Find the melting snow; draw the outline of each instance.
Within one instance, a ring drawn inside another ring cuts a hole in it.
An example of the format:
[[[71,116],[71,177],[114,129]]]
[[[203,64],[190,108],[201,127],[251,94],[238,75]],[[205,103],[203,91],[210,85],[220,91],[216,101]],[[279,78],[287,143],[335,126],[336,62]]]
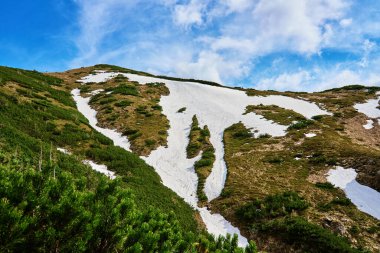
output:
[[[86,83],[97,83],[104,82],[113,78],[119,74],[117,73],[112,72],[96,71],[96,74],[92,74],[83,78],[77,81],[85,84]]]
[[[364,103],[355,105],[354,108],[358,110],[358,112],[365,114],[368,118],[374,119],[378,119],[379,126],[380,124],[380,109],[378,108],[380,105],[380,92],[377,92],[378,98],[376,99],[371,99]],[[373,126],[373,120],[367,120],[367,124],[362,126],[366,129],[371,129]]]
[[[327,180],[335,186],[344,190],[347,196],[358,209],[364,212],[369,214],[378,219],[380,219],[380,193],[373,189],[369,187],[360,184],[355,180],[357,175],[354,169],[350,168],[346,169],[337,165],[336,168],[329,171],[327,175]]]
[[[116,177],[114,172],[108,170],[106,165],[100,165],[95,163],[95,162],[88,160],[84,160],[83,163],[90,166],[93,170],[97,171],[105,175],[111,179],[115,179]]]
[[[314,133],[307,133],[304,135],[308,138],[311,138],[316,136],[316,134]]]
[[[330,114],[319,108],[316,104],[306,101],[283,96],[269,96],[265,97],[253,96],[247,96],[245,92],[228,88],[211,86],[190,82],[180,82],[131,74],[98,72],[100,73],[83,78],[81,82],[85,83],[92,82],[102,82],[121,74],[134,81],[144,84],[154,82],[164,82],[170,91],[170,95],[161,97],[160,104],[163,108],[163,112],[167,117],[170,123],[170,128],[168,132],[168,143],[166,148],[162,146],[152,152],[149,157],[143,157],[147,163],[154,167],[165,185],[174,191],[188,203],[198,210],[209,231],[217,236],[235,233],[239,235],[239,246],[247,245],[247,239],[240,235],[239,230],[233,226],[219,214],[211,214],[209,210],[197,207],[197,199],[196,192],[198,179],[194,169],[194,162],[200,159],[200,155],[192,159],[186,159],[186,148],[193,115],[197,115],[200,127],[207,125],[211,133],[210,140],[215,149],[215,161],[212,171],[205,184],[205,193],[210,201],[219,196],[224,186],[227,170],[224,158],[223,133],[226,128],[236,123],[241,122],[255,134],[269,134],[273,136],[285,136],[287,126],[277,124],[253,113],[243,115],[247,105],[276,105],[299,113],[308,118],[317,115]],[[91,125],[100,132],[112,139],[115,143],[119,143],[122,138],[128,143],[126,138],[112,130],[103,129],[96,126],[96,113],[88,104],[90,98],[82,98],[78,89],[71,91],[79,109],[89,120]],[[182,113],[177,113],[178,108],[186,107],[186,111]],[[126,149],[129,150],[129,143]]]
[[[216,159],[212,171],[205,184],[205,193],[210,201],[219,196],[224,186],[227,170],[224,158],[223,133],[226,128],[236,123],[241,122],[253,131],[256,130],[258,135],[263,134],[269,134],[273,136],[284,136],[287,126],[279,125],[272,121],[267,120],[261,116],[251,113],[244,115],[246,106],[263,104],[266,105],[275,105],[298,112],[308,118],[316,115],[329,114],[313,103],[284,96],[269,96],[265,97],[251,96],[247,96],[245,92],[228,88],[211,86],[197,83],[172,81],[162,79],[130,74],[124,74],[131,80],[144,84],[152,82],[164,82],[170,91],[169,96],[162,96],[160,104],[163,108],[163,112],[168,118],[170,122],[169,137],[172,133],[175,137],[171,143],[168,139],[168,148],[164,148],[153,151],[147,161],[167,171],[171,168],[179,168],[186,160],[185,149],[179,149],[173,148],[176,142],[181,142],[186,146],[188,139],[187,135],[177,135],[185,129],[190,127],[192,115],[196,114],[201,126],[207,125],[211,134],[210,141],[215,149],[215,155]],[[168,167],[164,164],[168,156],[176,156],[173,162],[174,167]],[[181,108],[186,107],[186,113],[178,114],[176,108]],[[176,188],[168,186],[176,191]]]
[[[57,147],[57,150],[65,154],[72,155],[70,154],[72,153],[67,150],[66,149]]]
[[[363,127],[368,130],[373,128],[373,125],[374,121],[372,120],[367,120],[367,122],[364,126],[363,124]]]
[[[90,95],[92,95],[93,96],[98,94],[104,91],[103,89],[99,89],[95,90],[91,92],[90,91]]]

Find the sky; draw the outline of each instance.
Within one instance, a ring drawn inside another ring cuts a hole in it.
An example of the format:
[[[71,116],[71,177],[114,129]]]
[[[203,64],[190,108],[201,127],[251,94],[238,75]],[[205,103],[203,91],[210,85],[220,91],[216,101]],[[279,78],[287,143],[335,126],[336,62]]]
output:
[[[226,85],[285,91],[317,91],[352,84],[375,85],[380,87],[380,0],[189,0],[53,0],[2,0],[0,20],[0,65],[51,72],[103,63],[112,64],[158,74],[215,81]]]

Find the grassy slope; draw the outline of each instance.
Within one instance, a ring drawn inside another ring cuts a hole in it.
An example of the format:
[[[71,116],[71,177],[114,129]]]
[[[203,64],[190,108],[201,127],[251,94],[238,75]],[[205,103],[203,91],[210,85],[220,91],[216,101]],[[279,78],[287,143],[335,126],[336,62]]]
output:
[[[114,146],[110,140],[92,129],[85,118],[76,110],[75,104],[69,92],[74,84],[66,84],[59,79],[31,71],[0,67],[0,148],[7,158],[12,153],[16,160],[18,155],[22,154],[24,160],[33,165],[37,166],[41,145],[42,147],[44,164],[49,160],[49,152],[52,144],[53,149],[52,156],[61,164],[61,168],[70,172],[77,176],[84,176],[93,178],[96,183],[96,176],[93,171],[79,162],[85,158],[89,158],[101,164],[106,164],[110,170],[114,170],[122,179],[126,188],[131,188],[136,198],[138,207],[142,209],[152,206],[164,212],[174,211],[183,227],[195,231],[197,226],[194,217],[194,211],[181,199],[173,192],[161,184],[160,179],[153,168],[149,166],[136,155]],[[63,147],[70,150],[74,155],[68,156],[55,151],[55,147]]]
[[[228,176],[223,196],[212,202],[214,210],[222,212],[229,219],[239,224],[239,220],[235,213],[244,204],[256,198],[262,199],[266,196],[290,190],[296,191],[308,200],[311,204],[307,211],[301,215],[313,223],[328,227],[326,219],[336,220],[347,229],[342,235],[351,240],[355,245],[369,248],[373,250],[376,248],[380,229],[378,222],[373,218],[361,212],[351,204],[345,205],[344,201],[333,202],[335,198],[344,199],[344,195],[342,191],[335,189],[322,189],[316,186],[316,182],[325,182],[325,173],[335,164],[357,167],[360,160],[364,165],[368,161],[380,161],[380,151],[354,142],[346,132],[347,120],[358,115],[352,107],[354,103],[362,102],[373,97],[373,91],[355,91],[342,89],[321,93],[304,94],[305,98],[322,103],[329,110],[335,113],[334,116],[317,117],[310,126],[302,126],[298,129],[291,129],[285,138],[270,138],[266,137],[254,139],[242,134],[247,131],[242,124],[237,124],[226,130],[224,138],[225,146],[225,157],[228,168]],[[247,223],[240,223],[240,227],[248,234],[262,242],[261,246],[267,245],[269,251],[275,251],[276,243],[271,242],[271,238],[263,237],[248,229]],[[269,108],[265,108],[264,117],[277,121],[286,120],[279,115],[276,107],[269,113]],[[317,133],[317,137],[311,138],[305,138],[304,133],[313,132]],[[296,161],[295,156],[302,159]]]

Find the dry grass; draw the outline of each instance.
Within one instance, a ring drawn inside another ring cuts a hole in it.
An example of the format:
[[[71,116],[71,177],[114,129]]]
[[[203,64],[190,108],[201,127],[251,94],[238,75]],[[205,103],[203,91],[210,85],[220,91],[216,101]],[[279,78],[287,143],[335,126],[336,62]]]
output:
[[[292,190],[297,192],[308,200],[311,206],[304,215],[309,221],[325,226],[326,218],[340,220],[348,231],[343,235],[351,240],[354,245],[367,247],[371,249],[376,249],[377,235],[367,231],[372,227],[377,227],[378,223],[375,219],[361,212],[352,205],[348,206],[330,205],[328,210],[322,208],[338,197],[343,199],[344,193],[337,189],[332,190],[320,189],[314,185],[318,182],[324,182],[323,174],[335,164],[346,164],[353,157],[363,157],[364,153],[368,157],[378,157],[380,153],[369,149],[364,146],[354,144],[345,134],[338,134],[336,129],[340,125],[331,117],[324,117],[306,129],[290,131],[287,136],[280,138],[237,138],[235,134],[246,130],[242,124],[236,124],[225,131],[224,139],[225,145],[225,158],[228,169],[228,176],[222,196],[212,202],[212,209],[225,215],[227,219],[232,221],[240,227],[245,234],[256,240],[263,240],[260,244],[271,243],[265,239],[250,232],[246,224],[240,224],[234,212],[242,205],[256,198],[260,199],[272,194]],[[312,130],[319,132],[316,138],[305,138],[304,133]],[[348,230],[353,226],[358,226],[360,232],[352,235]],[[294,158],[301,157],[300,161]]]

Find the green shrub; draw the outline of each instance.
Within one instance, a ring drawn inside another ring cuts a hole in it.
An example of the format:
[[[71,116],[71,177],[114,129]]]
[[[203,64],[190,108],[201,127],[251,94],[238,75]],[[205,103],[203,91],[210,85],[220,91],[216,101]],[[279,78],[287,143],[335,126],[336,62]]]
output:
[[[162,106],[158,105],[154,105],[150,107],[154,110],[162,111]]]
[[[182,112],[186,111],[186,107],[184,107],[180,108],[177,112],[178,113],[184,113]]]
[[[288,127],[288,130],[297,130],[305,128],[315,123],[311,120],[301,120],[297,122],[292,124]]]
[[[325,116],[323,115],[316,115],[311,118],[314,120],[320,120]]]
[[[133,102],[127,100],[123,100],[119,102],[116,102],[114,105],[118,107],[125,107],[131,105]]]
[[[257,137],[260,139],[271,138],[271,135],[269,134],[261,134]]]
[[[278,217],[282,216],[286,216],[294,211],[303,211],[309,206],[307,202],[295,192],[290,191],[286,192],[268,196],[261,200],[257,199],[241,207],[237,210],[236,214],[240,219],[251,222],[259,221],[259,220]]]
[[[314,185],[319,188],[324,189],[330,190],[335,189],[334,185],[330,184],[332,183],[326,182],[318,182]]]
[[[0,165],[0,184],[8,186],[0,188],[0,252],[154,252],[240,252],[257,253],[255,244],[251,241],[246,249],[238,248],[237,235],[216,238],[204,232],[194,234],[180,227],[173,212],[163,213],[151,207],[138,211],[132,192],[123,188],[122,179],[109,180],[99,175],[98,183],[88,182],[87,177],[76,178],[69,173],[62,171],[57,166],[55,177],[51,177],[32,168],[21,170],[19,168],[11,169]],[[93,184],[93,190],[87,187]]]
[[[156,144],[156,140],[151,139],[147,139],[146,138],[145,143],[147,146],[152,146]]]
[[[252,135],[249,130],[243,130],[241,131],[235,132],[233,135],[234,138],[239,139],[244,139],[252,137]]]
[[[213,162],[211,159],[201,159],[195,163],[194,166],[196,169],[199,168],[203,167],[210,166],[214,163]]]
[[[139,94],[138,90],[137,90],[136,86],[127,84],[120,84],[120,85],[114,88],[112,88],[112,92],[115,94],[129,95],[134,96],[138,96]]]
[[[299,217],[288,217],[284,219],[279,219],[265,224],[260,227],[260,231],[270,234],[275,234],[280,237],[288,243],[297,246],[304,252],[320,253],[320,252],[343,253],[353,253],[366,252],[351,247],[347,239],[339,236],[324,228],[318,225],[312,224],[303,218]]]
[[[339,198],[338,197],[334,199],[330,202],[333,204],[335,204],[344,206],[348,206],[352,204],[352,202],[350,201],[351,200],[345,197]]]

